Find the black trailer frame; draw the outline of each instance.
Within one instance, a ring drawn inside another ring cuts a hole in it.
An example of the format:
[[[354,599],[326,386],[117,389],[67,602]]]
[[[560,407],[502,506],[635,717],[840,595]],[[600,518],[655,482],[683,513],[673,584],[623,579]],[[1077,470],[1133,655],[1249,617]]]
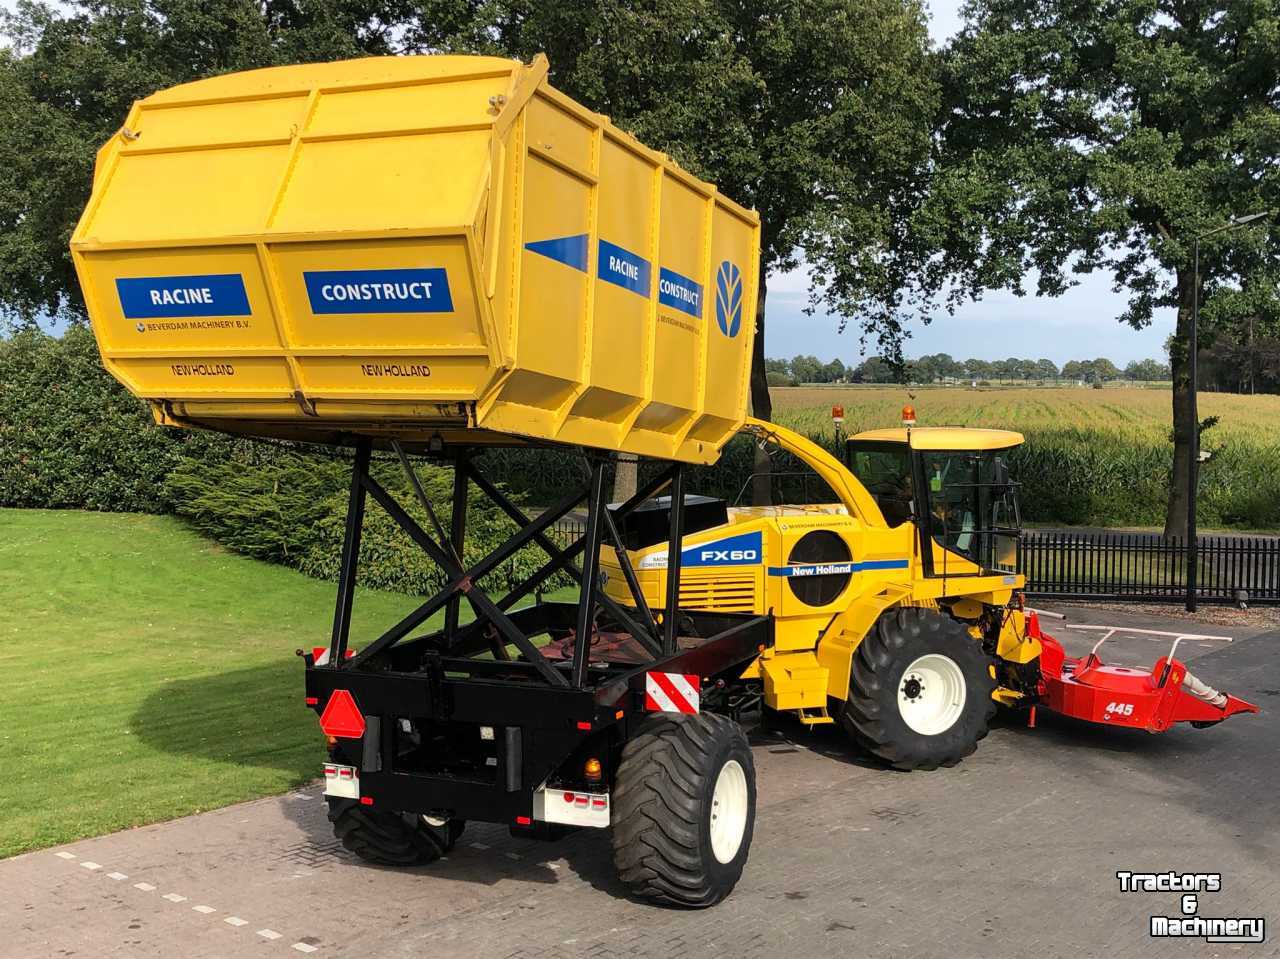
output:
[[[435,534],[424,529],[371,474],[372,440],[356,439],[333,628],[325,665],[306,654],[306,702],[320,715],[336,691],[346,690],[365,720],[363,736],[331,740],[331,760],[358,768],[361,802],[393,810],[531,826],[534,792],[540,785],[592,788],[579,774],[584,756],[600,760],[604,768],[600,789],[611,784],[623,745],[645,719],[645,677],[650,670],[698,675],[709,707],[721,703],[744,665],[773,643],[772,617],[679,610],[678,606],[685,480],[683,463],[669,463],[625,502],[610,508],[605,495],[605,469],[611,454],[580,450],[584,482],[532,518],[482,474],[475,462],[476,447],[453,447],[436,440],[424,452],[453,469],[452,520],[446,534],[403,446],[390,443]],[[349,652],[349,638],[366,502],[370,496],[446,575],[447,584],[363,648]],[[663,610],[655,614],[647,602],[623,544],[623,527],[634,508],[670,487],[667,586]],[[467,569],[462,560],[468,497],[473,485],[521,528]],[[478,582],[529,544],[545,551],[548,562],[497,599]],[[632,602],[625,606],[603,592],[599,567],[600,547],[613,544]],[[580,586],[577,604],[541,602],[513,610],[560,570]],[[585,500],[585,532],[564,548],[546,535],[550,527]],[[592,640],[605,634],[622,639],[634,654],[620,662],[592,656]],[[445,628],[416,638],[410,635],[443,608]],[[549,658],[535,640],[548,635],[565,657]],[[471,606],[475,621],[461,625],[461,603]]]

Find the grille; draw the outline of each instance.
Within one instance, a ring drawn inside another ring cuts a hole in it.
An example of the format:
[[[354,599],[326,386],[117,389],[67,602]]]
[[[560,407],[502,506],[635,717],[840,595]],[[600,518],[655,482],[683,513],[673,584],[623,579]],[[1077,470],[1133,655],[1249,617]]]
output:
[[[681,608],[723,611],[752,612],[756,606],[756,581],[754,576],[743,576],[700,580],[687,580],[682,577],[679,593],[679,604]]]

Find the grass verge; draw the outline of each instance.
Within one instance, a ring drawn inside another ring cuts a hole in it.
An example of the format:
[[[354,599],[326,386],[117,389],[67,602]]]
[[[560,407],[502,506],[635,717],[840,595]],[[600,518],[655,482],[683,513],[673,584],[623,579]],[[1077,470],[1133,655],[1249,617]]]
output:
[[[0,736],[8,773],[0,779],[0,857],[285,791],[316,777],[324,747],[314,716],[303,704],[302,665],[293,650],[328,643],[335,587],[289,569],[237,556],[187,530],[173,517],[40,510],[0,510]],[[356,648],[414,607],[412,596],[361,589],[355,603],[351,640]]]

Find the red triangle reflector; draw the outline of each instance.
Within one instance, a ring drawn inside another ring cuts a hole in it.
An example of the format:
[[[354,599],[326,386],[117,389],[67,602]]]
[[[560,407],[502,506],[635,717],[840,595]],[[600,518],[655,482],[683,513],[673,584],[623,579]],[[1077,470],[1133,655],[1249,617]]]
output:
[[[320,726],[326,735],[341,738],[362,738],[366,727],[364,718],[350,692],[344,689],[338,689],[333,692],[320,718]]]

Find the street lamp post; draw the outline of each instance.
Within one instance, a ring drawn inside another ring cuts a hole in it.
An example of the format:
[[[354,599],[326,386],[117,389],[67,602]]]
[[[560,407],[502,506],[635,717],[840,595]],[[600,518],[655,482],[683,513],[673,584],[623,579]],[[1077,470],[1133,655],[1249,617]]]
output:
[[[1190,443],[1188,473],[1186,537],[1186,592],[1185,607],[1188,612],[1194,612],[1198,609],[1196,599],[1198,554],[1197,531],[1197,501],[1200,454],[1198,404],[1197,400],[1198,368],[1199,265],[1200,245],[1202,240],[1220,233],[1256,222],[1272,215],[1275,211],[1270,210],[1241,217],[1232,217],[1227,224],[1202,233],[1193,238],[1193,299],[1192,322],[1189,339],[1189,413]]]

